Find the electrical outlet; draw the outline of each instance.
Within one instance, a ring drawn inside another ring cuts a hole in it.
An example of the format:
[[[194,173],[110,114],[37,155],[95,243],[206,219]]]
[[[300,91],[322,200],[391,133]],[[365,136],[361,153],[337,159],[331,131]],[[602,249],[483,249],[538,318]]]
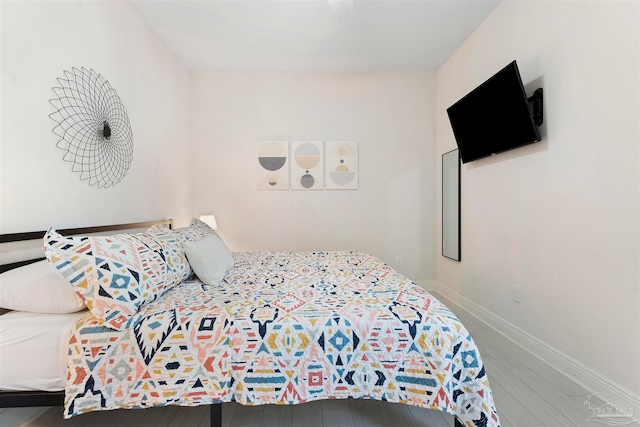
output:
[[[402,256],[396,256],[396,266],[402,266],[403,264]]]
[[[514,284],[512,287],[511,294],[513,302],[514,301],[520,303],[520,286]]]

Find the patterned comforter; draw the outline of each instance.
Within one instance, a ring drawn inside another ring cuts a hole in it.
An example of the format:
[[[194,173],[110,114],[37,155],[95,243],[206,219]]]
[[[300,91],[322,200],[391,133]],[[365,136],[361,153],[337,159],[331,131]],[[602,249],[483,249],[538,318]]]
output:
[[[144,309],[142,320],[131,329],[117,331],[101,326],[90,313],[79,321],[70,340],[65,406],[65,418],[91,411],[176,404],[186,406],[234,401],[247,405],[274,404],[296,404],[319,399],[364,398],[404,403],[449,412],[469,426],[498,426],[499,422],[485,371],[476,346],[464,327],[446,307],[430,294],[371,255],[355,252],[287,253],[234,253],[235,266],[219,286],[210,286],[194,279],[176,286]]]

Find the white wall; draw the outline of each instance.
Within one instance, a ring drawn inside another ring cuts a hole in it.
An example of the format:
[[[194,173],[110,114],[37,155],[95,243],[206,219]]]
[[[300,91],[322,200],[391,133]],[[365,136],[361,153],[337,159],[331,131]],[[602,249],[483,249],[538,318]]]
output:
[[[536,87],[544,87],[545,115],[541,142],[462,166],[462,262],[457,263],[437,255],[437,282],[471,300],[637,395],[640,385],[639,203],[639,57],[638,2],[533,2],[504,1],[436,74],[436,116],[438,156],[456,147],[445,109],[515,58],[529,96]],[[510,294],[511,284],[521,285],[521,303],[512,302]],[[438,172],[437,237],[441,233],[440,177]]]
[[[435,273],[435,190],[434,73],[193,73],[192,78],[192,129],[193,205],[195,214],[212,213],[216,215],[220,233],[232,250],[273,250],[288,251],[333,250],[360,250],[370,252],[394,266],[397,255],[402,256],[404,265],[396,268],[414,280],[433,280]],[[257,191],[254,168],[256,140],[359,140],[359,190],[289,191]]]
[[[0,231],[7,232],[45,229],[52,225],[60,228],[170,218],[174,218],[179,225],[187,222],[191,214],[191,196],[189,166],[189,72],[147,26],[127,1],[106,2],[30,1],[26,2],[1,2],[1,113],[0,164],[1,190]],[[127,110],[133,132],[134,158],[128,173],[120,183],[108,189],[99,189],[80,179],[63,158],[63,151],[55,147],[58,139],[52,132],[55,124],[49,117],[53,110],[49,103],[59,76],[72,67],[92,68],[106,79],[117,92]]]

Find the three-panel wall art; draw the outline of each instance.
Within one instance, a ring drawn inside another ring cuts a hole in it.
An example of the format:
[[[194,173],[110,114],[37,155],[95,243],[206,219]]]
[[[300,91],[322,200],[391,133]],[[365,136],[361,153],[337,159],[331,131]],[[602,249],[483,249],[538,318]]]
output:
[[[358,141],[257,141],[256,146],[256,178],[258,190],[286,190],[290,189],[299,190],[346,189],[350,190],[358,189]]]

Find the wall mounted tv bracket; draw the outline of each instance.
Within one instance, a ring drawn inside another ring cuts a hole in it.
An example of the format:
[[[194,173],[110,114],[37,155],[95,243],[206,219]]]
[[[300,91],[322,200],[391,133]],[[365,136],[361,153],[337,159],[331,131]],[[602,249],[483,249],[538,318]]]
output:
[[[534,91],[532,96],[527,99],[532,105],[532,112],[535,125],[540,126],[543,122],[543,88],[539,88]]]

